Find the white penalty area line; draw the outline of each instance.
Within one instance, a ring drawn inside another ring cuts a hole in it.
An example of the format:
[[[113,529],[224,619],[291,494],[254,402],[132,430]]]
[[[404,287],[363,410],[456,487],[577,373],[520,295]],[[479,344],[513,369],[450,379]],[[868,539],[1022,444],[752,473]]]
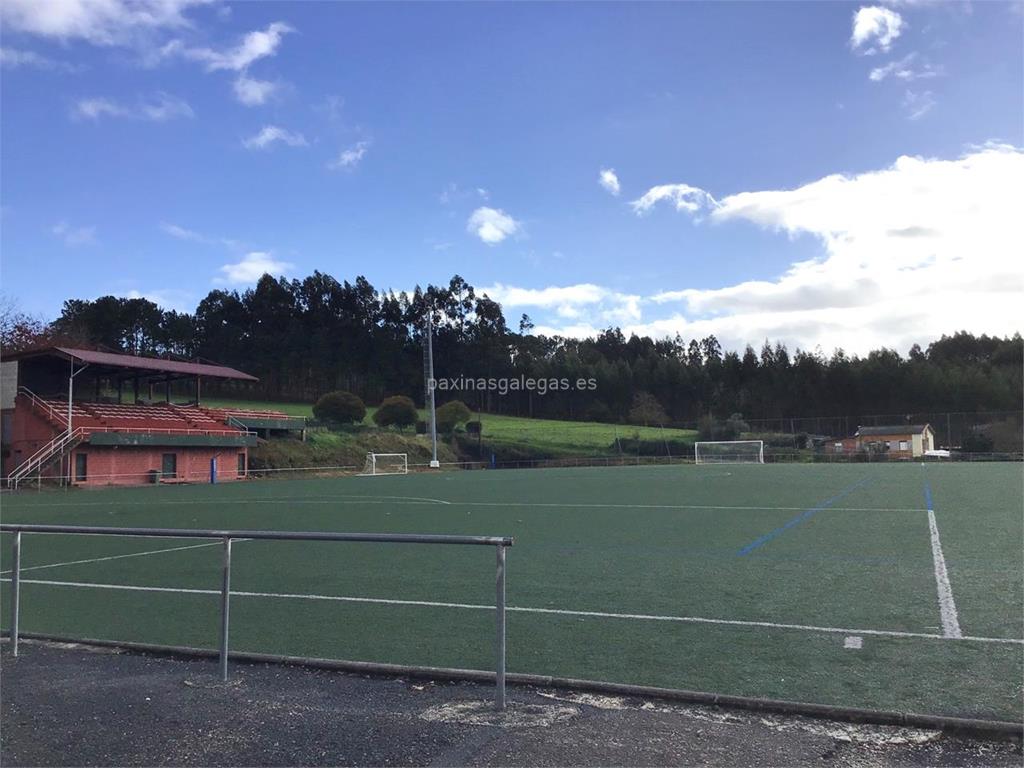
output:
[[[1002,644],[1024,645],[1024,639],[975,636],[962,636],[953,637],[943,634],[910,632],[891,630],[859,629],[758,621],[734,620],[699,617],[589,611],[563,609],[508,606],[507,612],[607,619],[617,619],[715,625],[800,631],[817,633],[939,640],[954,640]],[[495,605],[433,601],[308,594],[232,591],[231,596],[296,600],[303,600],[384,605],[494,611]],[[220,590],[126,585],[84,582],[22,579],[20,583],[61,587],[158,593],[167,593],[216,596],[221,594]],[[9,577],[0,580],[10,582]]]
[[[87,564],[159,554],[171,552],[176,552],[214,546],[221,546],[222,542],[218,540],[213,542],[138,552],[61,562],[24,567],[19,568],[20,572],[31,571],[83,564]],[[252,539],[233,539],[234,543],[245,541],[252,541]],[[0,574],[10,574],[12,569],[0,570]]]
[[[958,616],[939,535],[936,519],[934,512],[930,485],[926,480],[924,489],[926,502],[928,508],[927,512],[935,578],[942,627],[944,636],[948,638],[958,639],[963,636],[959,623]]]

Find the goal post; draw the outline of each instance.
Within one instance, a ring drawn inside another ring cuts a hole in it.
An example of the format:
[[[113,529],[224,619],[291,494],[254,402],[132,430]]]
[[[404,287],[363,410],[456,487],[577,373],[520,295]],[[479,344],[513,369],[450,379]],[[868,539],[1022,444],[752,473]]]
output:
[[[369,476],[404,474],[408,474],[408,464],[407,453],[375,453],[369,452],[366,457],[366,463],[362,475]]]
[[[715,441],[695,442],[694,447],[696,464],[749,463],[764,464],[764,455],[763,440],[738,440],[736,441]]]

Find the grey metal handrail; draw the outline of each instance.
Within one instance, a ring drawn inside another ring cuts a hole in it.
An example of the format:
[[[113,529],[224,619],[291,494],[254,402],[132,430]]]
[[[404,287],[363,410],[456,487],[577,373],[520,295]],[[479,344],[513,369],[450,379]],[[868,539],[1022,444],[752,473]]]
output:
[[[221,594],[221,616],[219,662],[221,680],[228,680],[228,649],[230,606],[231,545],[234,539],[288,540],[424,544],[475,545],[496,547],[496,704],[499,709],[505,709],[506,633],[505,576],[506,548],[514,544],[513,537],[454,535],[320,532],[118,527],[30,524],[0,524],[0,532],[13,533],[11,581],[11,621],[10,638],[12,656],[18,656],[20,595],[21,541],[22,533],[45,534],[99,535],[142,537],[220,539],[223,544],[223,564]]]

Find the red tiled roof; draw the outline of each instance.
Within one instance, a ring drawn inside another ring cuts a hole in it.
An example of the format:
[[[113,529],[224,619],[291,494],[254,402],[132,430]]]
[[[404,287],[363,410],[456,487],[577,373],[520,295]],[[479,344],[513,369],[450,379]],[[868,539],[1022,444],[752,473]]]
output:
[[[2,356],[4,360],[12,360],[35,357],[58,356],[87,363],[112,367],[146,370],[163,373],[214,378],[259,381],[256,377],[226,366],[164,359],[65,347],[53,347],[46,349],[29,351]]]

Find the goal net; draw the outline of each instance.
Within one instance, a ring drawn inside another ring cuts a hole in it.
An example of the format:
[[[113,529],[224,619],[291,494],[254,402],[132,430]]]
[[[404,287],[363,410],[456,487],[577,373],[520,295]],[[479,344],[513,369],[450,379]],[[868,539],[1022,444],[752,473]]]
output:
[[[764,463],[763,441],[757,440],[750,440],[746,441],[727,441],[695,442],[695,460],[696,464],[747,463]]]
[[[381,475],[408,474],[408,469],[407,453],[367,453],[363,475]]]

